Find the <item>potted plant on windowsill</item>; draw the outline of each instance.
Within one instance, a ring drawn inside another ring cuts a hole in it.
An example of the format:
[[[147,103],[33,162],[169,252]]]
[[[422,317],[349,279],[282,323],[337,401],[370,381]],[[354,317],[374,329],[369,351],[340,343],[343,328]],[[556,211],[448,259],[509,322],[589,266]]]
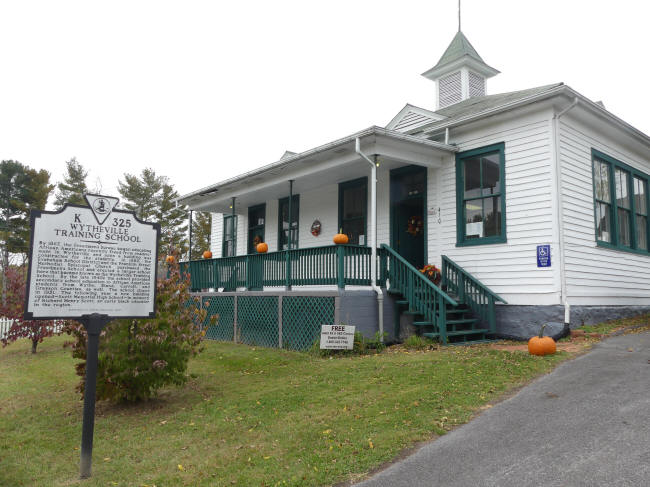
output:
[[[426,265],[419,271],[436,286],[440,286],[441,281],[442,279],[442,275],[441,270],[434,265]]]

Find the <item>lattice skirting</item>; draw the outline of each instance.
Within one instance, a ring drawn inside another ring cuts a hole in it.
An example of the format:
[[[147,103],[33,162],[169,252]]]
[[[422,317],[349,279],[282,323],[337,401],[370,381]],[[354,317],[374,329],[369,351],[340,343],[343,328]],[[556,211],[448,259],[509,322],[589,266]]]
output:
[[[268,296],[258,295],[226,295],[204,294],[193,296],[200,298],[208,312],[203,326],[209,326],[206,330],[206,338],[224,341],[234,341],[250,345],[297,350],[308,350],[320,336],[321,325],[335,324],[335,311],[338,298],[334,296],[290,295],[272,295]],[[217,316],[215,325],[209,325],[210,317]]]

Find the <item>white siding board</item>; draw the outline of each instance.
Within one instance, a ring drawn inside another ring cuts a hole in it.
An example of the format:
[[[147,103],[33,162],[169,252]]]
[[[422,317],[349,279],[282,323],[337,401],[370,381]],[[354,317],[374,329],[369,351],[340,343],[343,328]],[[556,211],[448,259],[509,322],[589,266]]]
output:
[[[643,158],[628,150],[618,141],[614,130],[608,134],[598,133],[567,115],[560,124],[560,150],[565,232],[567,293],[570,304],[599,305],[650,305],[650,256],[603,248],[596,245],[594,211],[591,148],[596,149],[650,175],[650,157]]]
[[[211,234],[210,241],[210,245],[213,256],[213,258],[220,258],[222,255],[223,222],[223,215],[220,213],[212,213]]]
[[[440,201],[442,223],[435,236],[429,233],[430,262],[432,249],[437,248],[430,241],[437,238],[439,252],[448,256],[512,304],[559,304],[559,287],[557,263],[558,241],[553,241],[552,206],[552,152],[550,122],[551,112],[524,115],[517,120],[494,122],[491,126],[478,128],[473,132],[456,133],[452,131],[451,142],[456,143],[462,151],[502,142],[505,142],[506,215],[507,243],[464,247],[456,247],[456,182],[454,157],[450,157],[437,172],[441,180]],[[539,270],[536,265],[536,247],[540,244],[552,244],[553,267]]]

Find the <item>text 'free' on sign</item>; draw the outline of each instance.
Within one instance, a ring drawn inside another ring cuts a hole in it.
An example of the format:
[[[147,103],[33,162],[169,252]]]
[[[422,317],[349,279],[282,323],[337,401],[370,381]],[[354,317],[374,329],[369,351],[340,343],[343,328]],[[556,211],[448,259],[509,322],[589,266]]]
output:
[[[120,318],[142,318],[155,316],[156,273],[157,251],[160,228],[159,224],[143,222],[137,219],[132,212],[114,209],[119,199],[100,195],[85,195],[90,207],[68,205],[58,212],[32,211],[30,253],[25,313],[25,319],[45,319],[76,318],[93,313],[97,313]]]
[[[354,343],[355,326],[341,325],[322,325],[321,330],[320,349],[348,350],[352,350]]]

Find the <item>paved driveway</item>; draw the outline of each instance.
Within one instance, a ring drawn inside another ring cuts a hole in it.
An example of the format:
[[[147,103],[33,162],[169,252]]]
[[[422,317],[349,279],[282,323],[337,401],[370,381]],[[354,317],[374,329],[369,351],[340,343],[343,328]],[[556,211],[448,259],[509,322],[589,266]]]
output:
[[[362,483],[358,487],[445,486],[482,487],[566,486],[650,486],[650,333],[614,337],[604,341],[587,354],[560,366],[552,373],[537,380],[509,399],[488,410],[469,423],[426,445],[412,455]]]

